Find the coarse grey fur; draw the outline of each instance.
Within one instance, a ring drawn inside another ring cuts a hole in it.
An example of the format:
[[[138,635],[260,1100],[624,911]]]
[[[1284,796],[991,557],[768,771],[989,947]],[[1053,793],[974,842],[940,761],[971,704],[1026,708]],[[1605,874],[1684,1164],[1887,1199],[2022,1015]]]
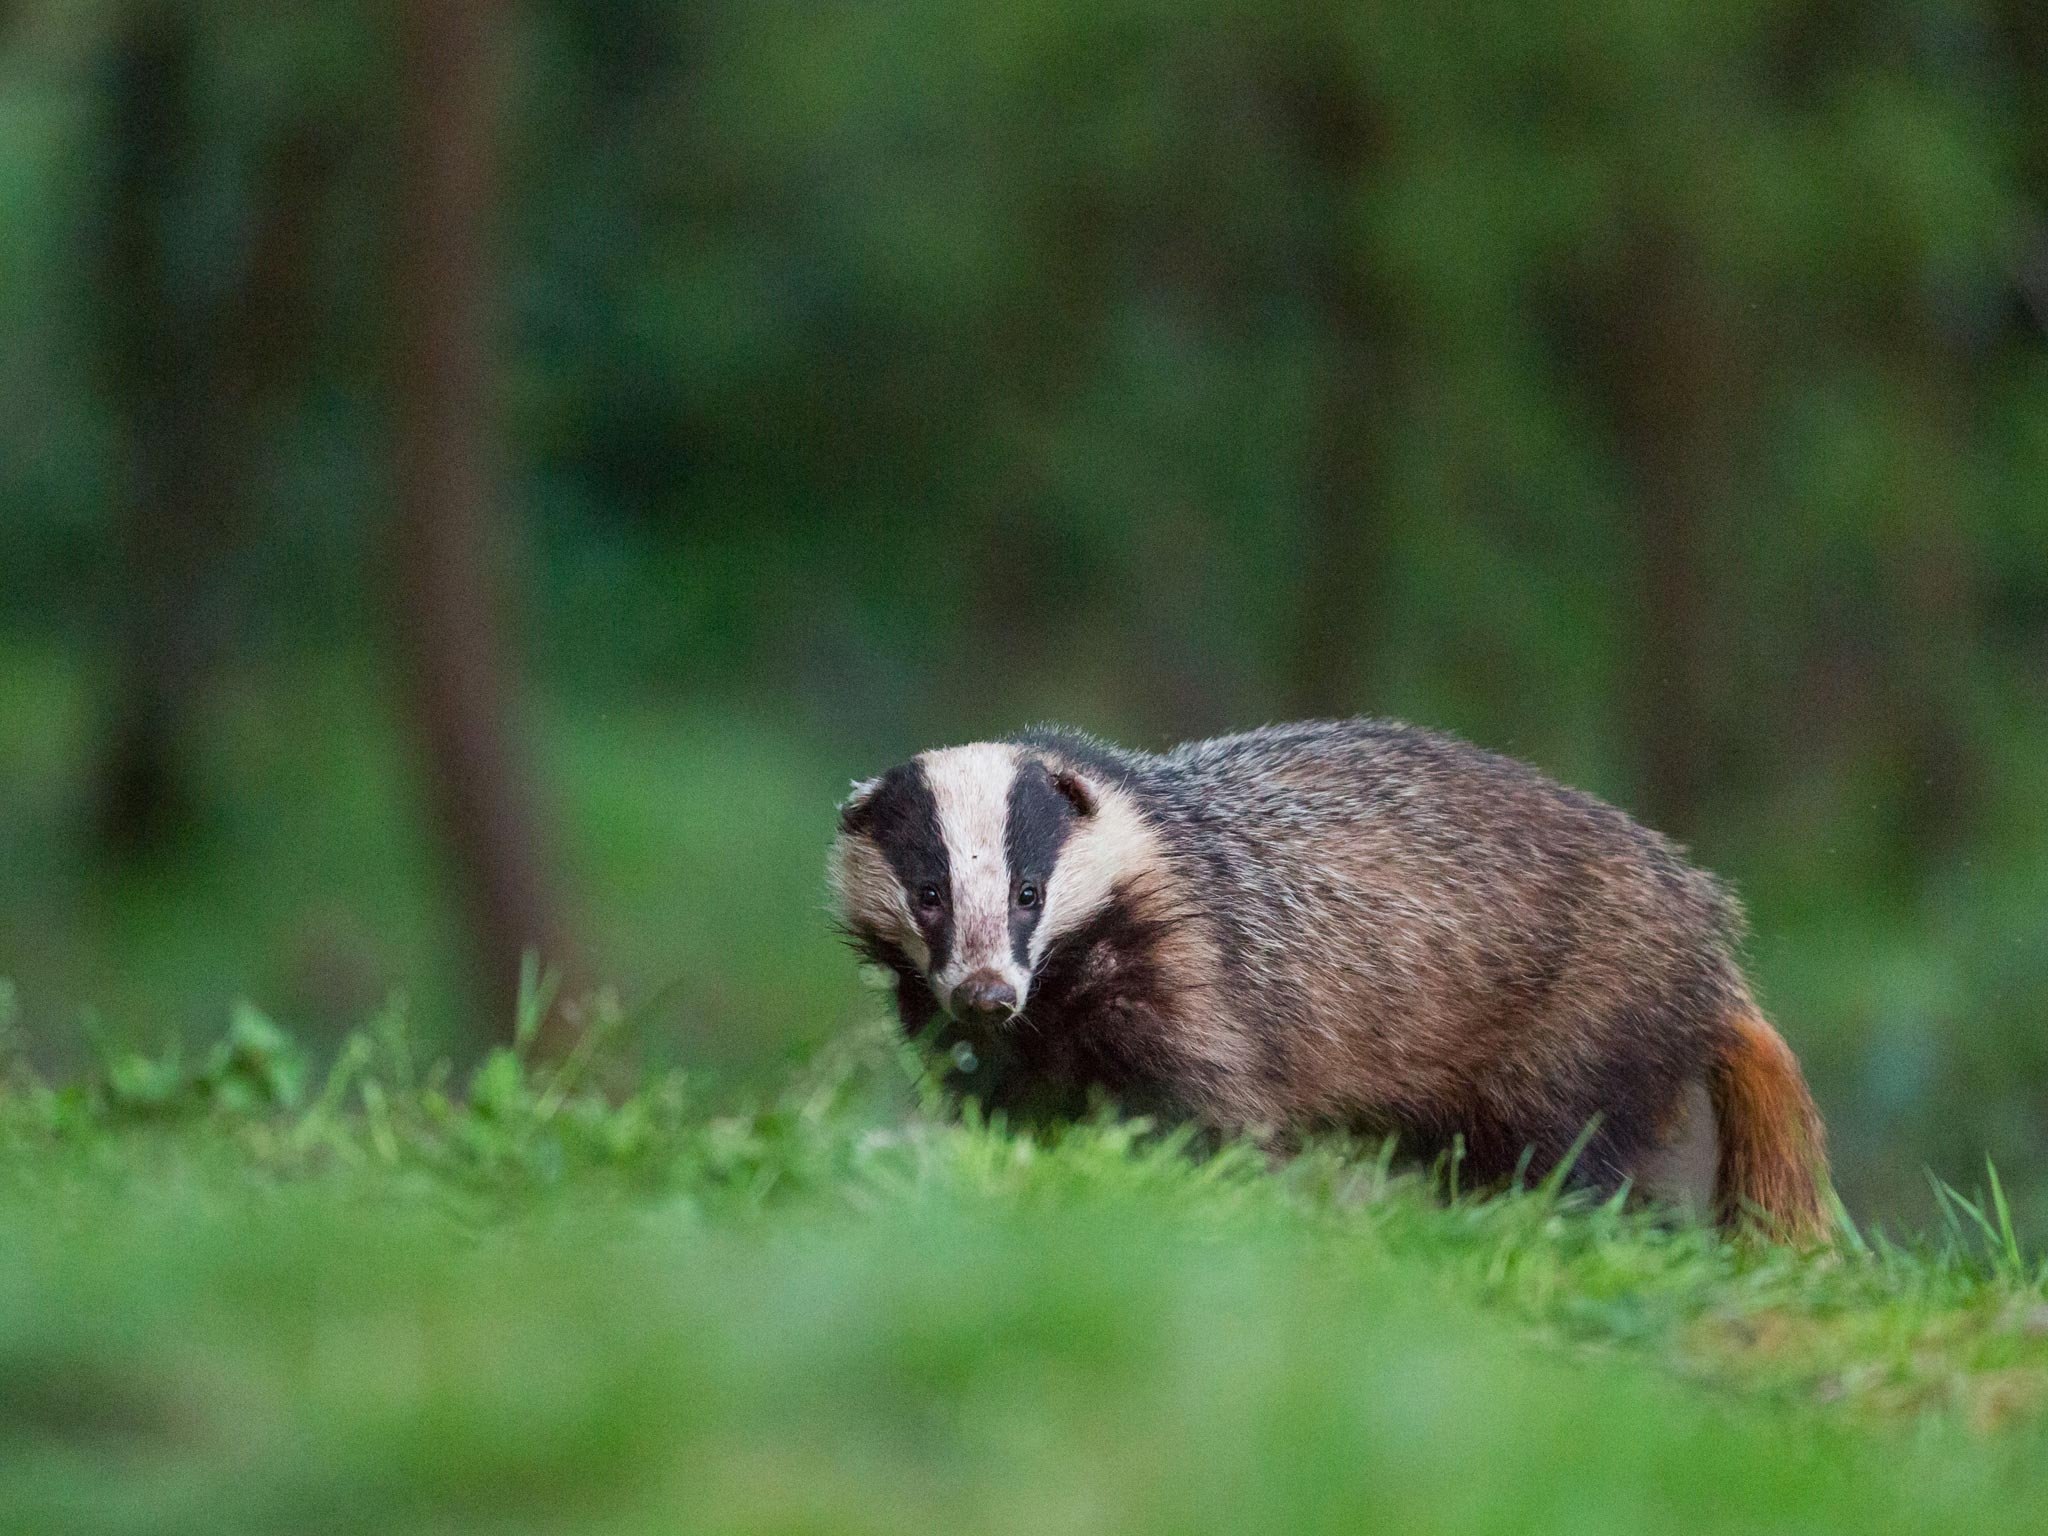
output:
[[[1050,773],[1066,799],[1031,814],[1060,820],[1038,930],[1012,954],[964,955],[885,885],[905,834],[863,824],[880,780],[860,787],[846,807],[832,865],[844,923],[864,950],[896,971],[904,1023],[962,1048],[969,1089],[1015,1114],[1071,1113],[1097,1088],[1141,1110],[1274,1139],[1325,1126],[1398,1136],[1414,1151],[1461,1149],[1470,1178],[1538,1175],[1572,1155],[1574,1181],[1604,1190],[1628,1180],[1678,1202],[1728,1213],[1735,1196],[1717,1131],[1718,1077],[1742,1052],[1756,1009],[1734,955],[1743,925],[1734,899],[1668,841],[1597,798],[1560,786],[1529,766],[1430,731],[1375,719],[1278,725],[1148,755],[1050,727],[1008,741],[925,754],[896,773],[905,806],[929,783],[971,782],[985,810],[1017,775]],[[1014,1018],[967,1013],[949,992],[966,966],[1022,1003]],[[923,939],[936,937],[954,967],[941,986],[915,961]],[[932,814],[938,841],[986,842],[960,813]],[[953,866],[999,853],[959,845],[945,851]]]

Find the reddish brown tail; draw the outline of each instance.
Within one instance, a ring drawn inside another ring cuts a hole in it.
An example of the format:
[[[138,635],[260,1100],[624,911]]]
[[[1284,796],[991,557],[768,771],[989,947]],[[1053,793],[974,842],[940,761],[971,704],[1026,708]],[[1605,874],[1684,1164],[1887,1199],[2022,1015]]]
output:
[[[1757,1014],[1738,1015],[1727,1043],[1709,1075],[1720,1143],[1716,1198],[1716,1216],[1727,1227],[1755,1221],[1771,1235],[1800,1243],[1825,1239],[1830,1227],[1822,1195],[1827,1175],[1824,1128],[1793,1053],[1777,1032]]]

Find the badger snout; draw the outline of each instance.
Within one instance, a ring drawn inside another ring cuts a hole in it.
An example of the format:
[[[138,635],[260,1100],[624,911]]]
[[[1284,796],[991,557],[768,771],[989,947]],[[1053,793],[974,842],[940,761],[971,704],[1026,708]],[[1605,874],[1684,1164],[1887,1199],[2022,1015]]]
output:
[[[950,995],[949,1008],[954,1017],[963,1022],[992,1023],[1015,1014],[1019,1001],[1016,989],[993,969],[983,969],[972,973],[953,988]]]

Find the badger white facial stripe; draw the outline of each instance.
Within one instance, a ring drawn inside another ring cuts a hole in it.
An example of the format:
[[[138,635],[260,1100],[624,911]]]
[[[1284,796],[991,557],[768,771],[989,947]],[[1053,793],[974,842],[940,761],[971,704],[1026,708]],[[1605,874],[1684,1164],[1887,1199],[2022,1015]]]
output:
[[[1012,957],[1010,942],[1011,877],[1005,850],[1009,791],[1017,767],[1017,750],[1001,744],[979,744],[927,754],[920,761],[933,798],[950,869],[953,932],[950,950],[933,983],[942,1000],[964,978],[982,970],[992,970],[1010,984],[1021,1001],[1028,987],[1028,973]]]

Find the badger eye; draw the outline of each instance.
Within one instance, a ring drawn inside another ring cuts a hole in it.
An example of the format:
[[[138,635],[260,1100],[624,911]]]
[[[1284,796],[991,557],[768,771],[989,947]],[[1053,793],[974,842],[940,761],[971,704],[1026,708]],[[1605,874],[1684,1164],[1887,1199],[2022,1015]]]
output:
[[[1019,887],[1016,898],[1017,905],[1024,908],[1032,908],[1038,905],[1041,898],[1039,889],[1034,883],[1026,882]]]
[[[917,893],[917,900],[920,908],[929,911],[935,910],[941,905],[942,893],[937,885],[928,883],[921,886]]]

